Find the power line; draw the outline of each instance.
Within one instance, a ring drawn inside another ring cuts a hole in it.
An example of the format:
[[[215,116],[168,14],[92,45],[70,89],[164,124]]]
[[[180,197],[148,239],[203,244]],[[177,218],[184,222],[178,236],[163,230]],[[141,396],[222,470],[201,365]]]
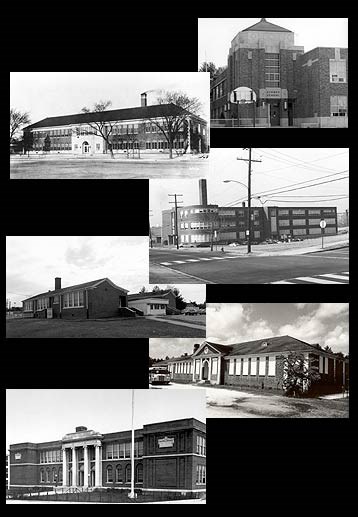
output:
[[[305,161],[298,158],[293,157],[285,153],[280,152],[273,148],[270,148],[271,151],[280,155],[286,156],[292,160],[296,160],[296,162],[281,159],[267,152],[265,148],[260,150],[272,158],[285,163],[289,163],[290,165],[300,167],[312,169],[313,168],[326,170],[331,171],[335,170],[324,166],[316,165],[312,165],[314,162],[330,158],[344,154],[347,154],[348,151],[337,153],[323,157],[318,158],[314,160],[309,161]],[[277,170],[280,170],[291,167],[286,167]]]

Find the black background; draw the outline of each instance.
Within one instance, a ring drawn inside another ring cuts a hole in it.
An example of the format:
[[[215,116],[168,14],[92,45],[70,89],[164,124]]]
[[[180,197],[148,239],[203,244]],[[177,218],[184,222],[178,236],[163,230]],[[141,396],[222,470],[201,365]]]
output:
[[[272,3],[261,8],[256,3],[249,6],[232,3],[185,2],[117,3],[82,2],[70,3],[36,2],[29,5],[11,4],[3,19],[3,45],[10,71],[197,71],[197,17],[242,17],[268,15],[272,17],[321,17],[325,15],[347,17],[338,3],[333,13],[329,3]],[[208,459],[208,505],[194,506],[195,513],[214,511],[231,514],[237,513],[289,515],[342,515],[348,512],[348,498],[353,480],[354,427],[354,359],[356,342],[352,340],[350,350],[352,370],[350,419],[207,419]],[[148,182],[144,180],[47,180],[8,180],[8,162],[4,160],[2,170],[2,236],[9,235],[148,235]],[[148,340],[19,340],[3,338],[3,388],[147,388]],[[208,301],[237,302],[350,302],[353,313],[354,274],[350,286],[293,286],[283,292],[280,286],[257,285],[207,286]],[[347,132],[306,132],[211,131],[211,147],[347,147],[357,140],[350,99],[351,126]],[[32,206],[42,206],[49,215],[57,207],[82,199],[96,199],[95,209],[76,221],[69,217],[44,217],[42,222],[27,216]],[[83,365],[82,372],[95,369],[83,386],[80,376],[72,377],[64,362],[64,353],[75,363]],[[358,28],[352,21],[350,28],[350,87],[356,79],[352,35]],[[105,366],[108,353],[114,357],[118,367],[110,374]],[[36,512],[61,511],[61,506],[36,505]],[[169,506],[171,513],[180,514],[181,506]],[[169,509],[156,504],[155,511],[161,513]],[[96,512],[96,506],[86,506],[85,511]]]

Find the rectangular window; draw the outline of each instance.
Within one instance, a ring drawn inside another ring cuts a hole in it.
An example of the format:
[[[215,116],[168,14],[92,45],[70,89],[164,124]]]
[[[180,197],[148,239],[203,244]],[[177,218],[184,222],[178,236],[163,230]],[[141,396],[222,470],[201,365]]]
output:
[[[347,82],[346,71],[346,60],[344,59],[340,59],[334,60],[336,59],[331,59],[329,60],[330,68],[330,82],[333,83],[345,83]]]
[[[126,458],[130,458],[131,456],[131,443],[129,442],[127,443],[125,443],[125,456]]]
[[[292,215],[305,215],[305,209],[292,209]]]
[[[256,358],[251,358],[251,368],[250,375],[256,376],[257,372],[257,362]]]
[[[120,447],[119,456],[120,458],[124,458],[125,456],[125,445],[124,443],[120,443]]]
[[[304,219],[293,219],[292,221],[292,225],[295,226],[302,226],[306,224],[306,220]]]
[[[276,357],[272,357],[270,355],[269,359],[269,363],[268,374],[270,376],[275,376],[276,372]]]
[[[289,210],[285,209],[279,209],[278,211],[278,215],[289,215]]]
[[[264,357],[260,357],[259,362],[259,375],[261,376],[265,376],[266,374],[266,358]]]
[[[113,459],[113,444],[109,444],[111,445],[107,445],[106,450],[106,459]]]
[[[328,357],[324,357],[324,373],[327,374],[329,373],[328,364],[329,359]]]
[[[347,100],[347,96],[331,96],[330,100],[331,108],[331,116],[346,116],[347,114],[347,107],[348,109]]]
[[[197,374],[197,376],[200,372],[200,360],[196,360],[195,363],[195,374]]]
[[[290,226],[290,224],[289,220],[279,220],[279,226],[283,226],[285,227]]]
[[[233,375],[234,373],[234,360],[232,359],[230,359],[229,366],[229,375]]]
[[[323,356],[319,356],[319,372],[320,374],[323,373],[324,369],[324,358]]]
[[[115,443],[117,444],[113,444],[113,459],[118,459],[119,457],[119,443]]]
[[[240,375],[241,373],[241,360],[239,359],[236,360],[235,375]]]
[[[248,358],[244,358],[243,363],[243,371],[242,375],[247,376],[248,374],[248,362],[249,364]]]

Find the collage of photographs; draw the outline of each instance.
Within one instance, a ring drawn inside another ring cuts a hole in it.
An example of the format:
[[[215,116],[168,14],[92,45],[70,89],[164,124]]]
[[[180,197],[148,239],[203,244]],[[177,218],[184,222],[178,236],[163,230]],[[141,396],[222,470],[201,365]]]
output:
[[[348,129],[348,18],[199,18],[187,22],[197,38],[194,64],[185,68],[182,60],[151,72],[10,72],[10,175],[2,190],[6,200],[6,351],[6,500],[6,504],[206,504],[217,499],[220,484],[236,478],[239,461],[231,466],[221,482],[218,466],[241,429],[249,451],[242,453],[243,462],[260,461],[257,446],[279,444],[279,436],[260,443],[260,431],[274,433],[271,423],[277,422],[290,434],[294,423],[350,422],[349,276],[349,141],[339,129]],[[287,132],[291,129],[315,128],[313,135]],[[208,492],[206,488],[206,439],[208,434]],[[254,129],[284,129],[280,133],[249,131]],[[321,128],[336,130],[327,135]]]

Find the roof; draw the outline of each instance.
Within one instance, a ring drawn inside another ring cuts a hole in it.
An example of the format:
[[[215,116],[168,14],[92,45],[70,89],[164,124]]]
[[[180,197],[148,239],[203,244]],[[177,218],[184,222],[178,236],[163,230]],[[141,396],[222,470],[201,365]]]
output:
[[[161,366],[165,365],[170,362],[180,361],[184,361],[190,359],[192,359],[192,354],[188,354],[187,356],[171,357],[168,359],[157,362],[151,365],[153,366],[150,366],[154,368],[157,366]]]
[[[97,280],[67,287],[50,291],[47,291],[33,296],[25,299],[23,301],[33,300],[34,299],[45,296],[52,296],[58,294],[60,294],[77,289],[89,289],[94,288],[98,285],[106,281],[112,285],[112,286],[125,292],[129,291],[116,285],[107,278],[103,278]]]
[[[265,18],[261,18],[260,22],[257,23],[247,28],[240,32],[253,31],[276,32],[292,32],[292,31],[266,21],[266,19]]]
[[[205,341],[194,353],[193,355],[197,355],[199,351],[201,351],[207,345],[214,347],[217,351],[223,353],[223,354],[227,354],[231,351],[232,347],[232,345],[224,345],[211,342],[207,341]]]
[[[172,103],[164,104],[140,107],[110,110],[103,112],[80,113],[76,114],[46,118],[40,121],[23,128],[26,129],[31,129],[54,126],[63,126],[73,124],[83,124],[87,123],[105,121],[105,122],[121,120],[148,119],[181,114],[186,111]],[[194,116],[201,120],[200,117]]]
[[[161,291],[157,293],[150,293],[144,292],[146,293],[141,293],[129,294],[128,297],[128,301],[143,299],[150,298],[162,298],[170,293],[172,293],[175,297],[175,295],[171,289],[165,291]]]
[[[234,344],[231,345],[231,350],[228,354],[228,356],[239,355],[253,354],[265,352],[265,353],[278,352],[284,352],[291,351],[298,352],[309,351],[313,349],[317,352],[322,351],[315,346],[298,339],[286,335],[284,336],[280,336]],[[262,345],[267,342],[267,347]]]

